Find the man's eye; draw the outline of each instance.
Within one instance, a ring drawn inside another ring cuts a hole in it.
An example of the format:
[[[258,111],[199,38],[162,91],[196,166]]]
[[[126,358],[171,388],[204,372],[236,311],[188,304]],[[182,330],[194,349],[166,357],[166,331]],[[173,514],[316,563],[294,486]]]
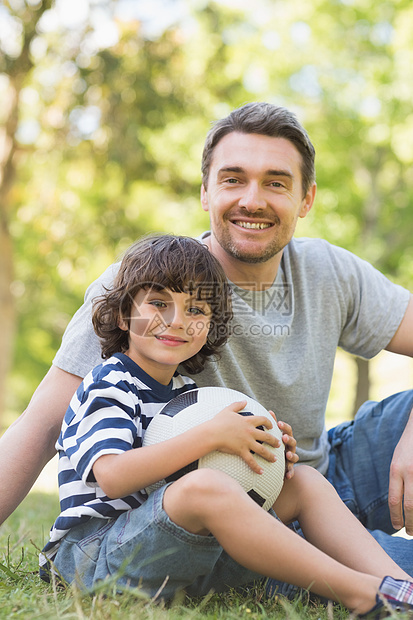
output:
[[[228,180],[227,178],[227,183],[231,184],[235,184],[238,183],[238,179],[233,178],[229,178]]]

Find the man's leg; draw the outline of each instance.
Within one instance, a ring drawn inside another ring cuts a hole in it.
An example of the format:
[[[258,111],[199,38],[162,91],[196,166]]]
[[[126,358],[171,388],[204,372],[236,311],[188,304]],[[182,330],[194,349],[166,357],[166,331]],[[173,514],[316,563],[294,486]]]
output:
[[[336,489],[344,502],[376,539],[389,555],[408,573],[413,576],[413,541],[398,537],[393,537],[394,529],[391,523],[388,505],[388,490],[390,466],[394,449],[401,436],[413,406],[413,390],[396,394],[380,402],[369,401],[363,404],[353,421],[341,424],[329,431],[329,438],[331,449],[327,477]]]

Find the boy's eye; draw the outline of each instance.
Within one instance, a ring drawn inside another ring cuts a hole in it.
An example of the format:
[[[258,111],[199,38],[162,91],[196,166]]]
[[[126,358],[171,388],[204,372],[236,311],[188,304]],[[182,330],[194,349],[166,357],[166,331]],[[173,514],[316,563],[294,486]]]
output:
[[[188,308],[188,313],[196,315],[206,315],[206,311],[204,309],[197,307],[192,307]]]
[[[166,307],[166,303],[162,301],[158,300],[153,300],[149,301],[149,304],[152,305],[157,308],[164,308]]]

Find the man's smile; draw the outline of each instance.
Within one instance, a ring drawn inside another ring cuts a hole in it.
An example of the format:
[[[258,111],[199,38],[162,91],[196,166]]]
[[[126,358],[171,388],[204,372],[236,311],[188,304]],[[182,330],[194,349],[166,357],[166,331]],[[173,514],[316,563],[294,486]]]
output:
[[[270,223],[258,222],[249,222],[241,220],[233,220],[232,223],[243,228],[248,229],[256,229],[261,230],[272,227],[274,225]]]

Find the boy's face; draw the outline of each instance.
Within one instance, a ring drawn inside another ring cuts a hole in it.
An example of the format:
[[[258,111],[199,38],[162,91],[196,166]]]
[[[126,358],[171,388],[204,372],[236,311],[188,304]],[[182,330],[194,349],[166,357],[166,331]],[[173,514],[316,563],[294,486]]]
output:
[[[179,364],[195,355],[206,342],[209,330],[211,317],[211,309],[207,302],[196,299],[196,296],[188,293],[177,293],[167,289],[159,291],[154,289],[141,289],[134,298],[128,323],[124,317],[119,324],[120,328],[129,331],[129,348],[126,354],[141,367],[144,371],[162,384],[168,384]]]

